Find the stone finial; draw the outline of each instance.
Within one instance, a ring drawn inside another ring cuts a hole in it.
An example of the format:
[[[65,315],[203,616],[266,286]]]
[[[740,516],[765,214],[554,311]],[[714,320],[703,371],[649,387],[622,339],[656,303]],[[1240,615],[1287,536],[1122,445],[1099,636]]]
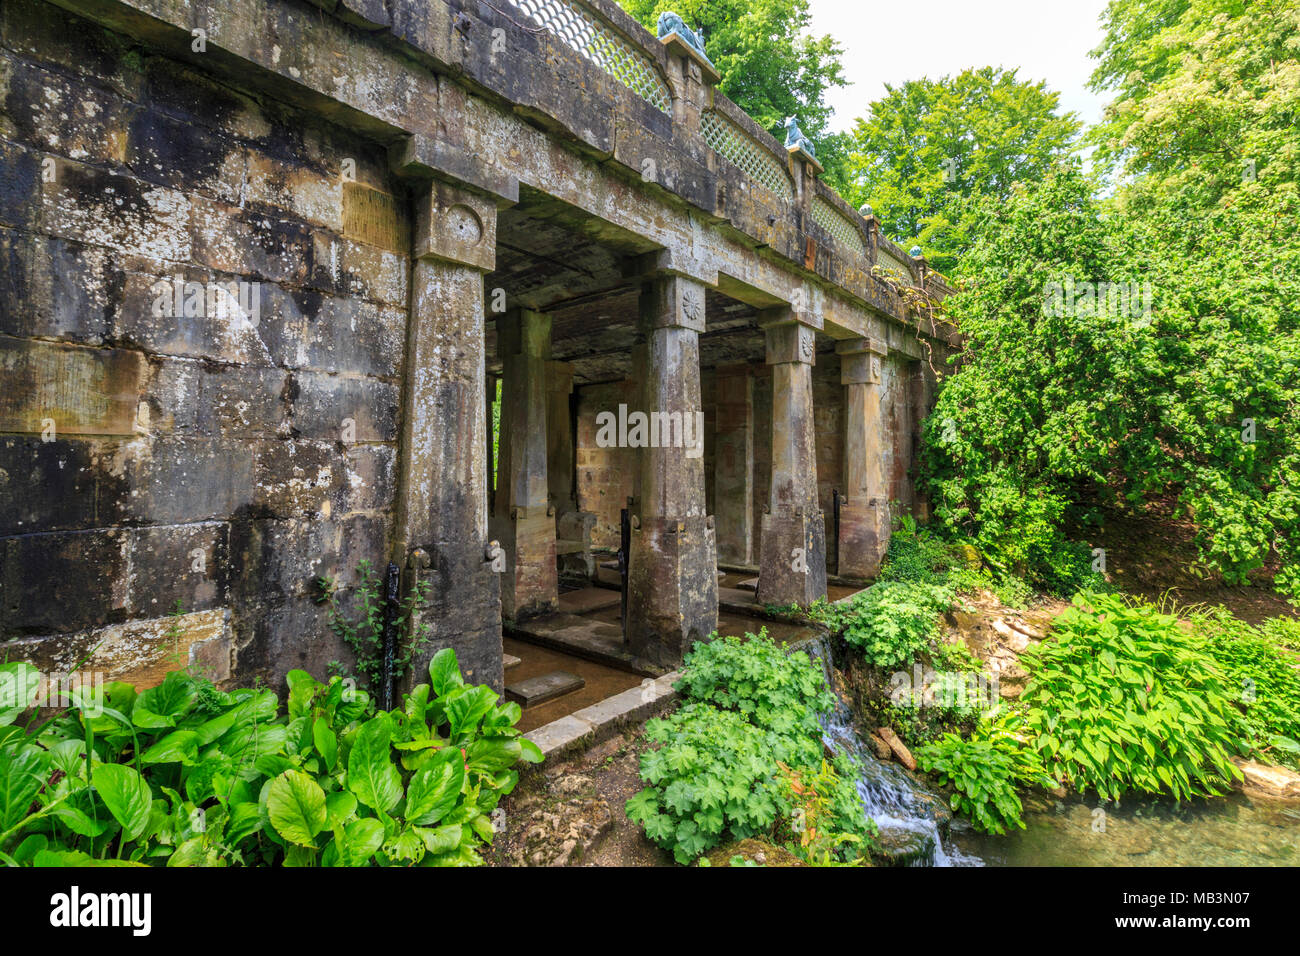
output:
[[[816,158],[815,148],[811,141],[803,134],[795,117],[791,116],[785,119],[784,126],[787,132],[786,145],[787,149],[801,149],[811,157]]]
[[[909,256],[913,258],[920,258],[923,254],[922,248],[918,245],[914,245],[909,251]]]
[[[869,204],[865,204],[859,208],[860,215],[865,219],[874,217],[874,210]]]
[[[698,34],[686,25],[679,14],[667,11],[660,14],[657,21],[657,36],[661,40],[674,34],[681,38],[687,45],[701,56],[707,62],[711,64],[704,47],[703,30]]]

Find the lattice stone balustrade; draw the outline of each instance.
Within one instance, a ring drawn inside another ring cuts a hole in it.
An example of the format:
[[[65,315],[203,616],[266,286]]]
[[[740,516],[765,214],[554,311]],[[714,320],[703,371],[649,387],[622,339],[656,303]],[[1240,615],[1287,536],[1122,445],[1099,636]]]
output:
[[[811,211],[813,220],[825,230],[846,249],[865,257],[867,253],[866,243],[860,230],[848,217],[821,196],[815,196],[812,201]]]
[[[876,267],[897,272],[906,282],[911,283],[912,279],[912,274],[910,265],[881,246],[877,251]]]
[[[559,0],[510,0],[511,4],[526,14],[606,72],[661,111],[668,112],[671,107],[671,91],[651,61],[633,44],[613,30],[581,4]]]
[[[785,168],[778,159],[730,120],[716,111],[710,110],[701,114],[701,126],[704,139],[712,149],[773,193],[789,201],[793,200],[793,186]]]

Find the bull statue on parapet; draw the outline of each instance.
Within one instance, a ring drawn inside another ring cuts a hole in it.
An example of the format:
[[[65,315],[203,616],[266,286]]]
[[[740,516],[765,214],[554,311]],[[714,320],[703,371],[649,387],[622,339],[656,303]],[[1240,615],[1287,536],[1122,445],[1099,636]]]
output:
[[[688,45],[702,56],[706,62],[710,62],[704,48],[704,40],[702,28],[698,34],[685,24],[681,16],[673,12],[665,12],[660,14],[657,21],[657,36],[661,39],[676,34]]]
[[[786,145],[787,149],[799,148],[815,159],[816,153],[814,145],[802,132],[795,117],[791,116],[785,119],[784,126],[787,132]]]

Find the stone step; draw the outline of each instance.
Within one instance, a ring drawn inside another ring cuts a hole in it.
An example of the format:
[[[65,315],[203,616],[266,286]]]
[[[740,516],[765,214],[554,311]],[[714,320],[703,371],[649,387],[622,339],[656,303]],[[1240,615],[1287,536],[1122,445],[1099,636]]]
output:
[[[508,685],[505,689],[507,698],[516,702],[525,709],[580,689],[585,686],[585,680],[581,677],[565,671],[555,671]]]
[[[503,669],[508,670],[520,664],[521,660],[519,657],[508,654],[503,654]]]

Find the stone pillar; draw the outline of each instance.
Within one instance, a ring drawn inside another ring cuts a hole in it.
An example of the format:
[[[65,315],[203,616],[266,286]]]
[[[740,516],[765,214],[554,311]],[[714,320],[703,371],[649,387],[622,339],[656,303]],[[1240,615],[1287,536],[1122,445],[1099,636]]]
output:
[[[569,363],[550,361],[547,365],[546,427],[548,443],[547,472],[550,495],[557,515],[577,510],[573,426],[570,397],[573,391],[574,367]]]
[[[720,562],[748,567],[753,565],[754,466],[753,407],[753,379],[747,363],[717,367],[715,375],[716,387],[715,415],[714,492],[717,549]]]
[[[425,183],[417,194],[411,287],[404,369],[402,426],[392,560],[406,569],[408,589],[417,577],[428,585],[428,605],[419,622],[429,627],[428,640],[413,658],[404,682],[408,687],[426,677],[428,661],[439,648],[453,647],[468,681],[503,686],[499,583],[487,559],[486,382],[484,363],[485,326],[483,276],[495,266],[496,209],[490,201],[448,185]]]
[[[772,458],[768,506],[761,519],[760,572],[757,597],[760,603],[807,605],[826,595],[825,522],[818,498],[811,372],[815,354],[815,329],[791,309],[770,310],[759,318],[766,333],[767,362],[772,368]]]
[[[875,576],[888,548],[890,525],[888,480],[885,467],[885,430],[881,415],[882,365],[887,349],[882,341],[869,338],[860,338],[836,343],[841,359],[841,381],[845,388],[844,468],[846,496],[841,503],[838,559],[840,576],[865,579]]]
[[[501,581],[501,608],[505,620],[517,621],[555,610],[558,603],[554,509],[549,506],[547,422],[547,368],[550,349],[550,316],[529,310],[515,309],[497,319],[498,351],[503,363],[498,478],[492,528],[493,535],[506,553],[506,569]]]
[[[695,641],[707,638],[717,627],[716,545],[712,518],[706,515],[698,336],[705,328],[704,286],[681,276],[657,276],[646,281],[640,298],[640,318],[645,339],[640,410],[649,418],[647,444],[639,450],[638,508],[633,521],[628,590],[628,618],[624,636],[630,653],[661,666],[676,666]]]
[[[913,433],[911,470],[914,500],[912,513],[918,522],[927,523],[931,516],[930,498],[919,489],[921,438],[923,424],[933,410],[936,401],[937,379],[931,361],[937,366],[946,357],[942,347],[935,343],[935,354],[929,359],[923,356],[915,365],[913,374],[915,398],[913,417]],[[931,427],[943,427],[933,423]]]

